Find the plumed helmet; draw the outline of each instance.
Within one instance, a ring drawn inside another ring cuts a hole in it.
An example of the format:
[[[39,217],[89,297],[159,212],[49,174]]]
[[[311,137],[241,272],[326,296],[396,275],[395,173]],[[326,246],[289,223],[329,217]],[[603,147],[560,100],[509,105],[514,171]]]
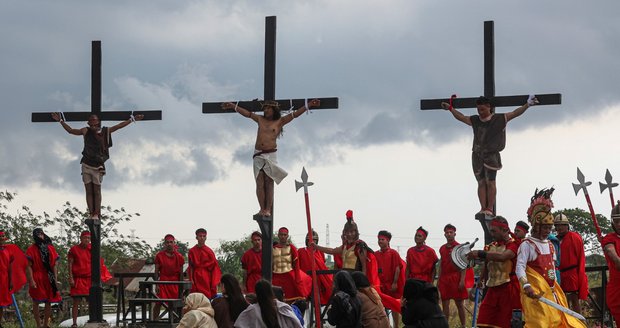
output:
[[[352,210],[348,210],[346,213],[346,222],[344,225],[343,232],[351,230],[354,230],[359,236],[359,232],[358,227],[356,223],[353,218],[353,212]]]
[[[529,221],[532,226],[546,224],[554,224],[554,218],[550,211],[553,207],[553,203],[551,199],[552,193],[553,195],[554,188],[545,189],[540,190],[536,189],[535,193],[532,197],[530,206],[527,212]]]
[[[554,217],[554,224],[557,225],[569,225],[569,221],[567,216],[562,213],[559,214]]]

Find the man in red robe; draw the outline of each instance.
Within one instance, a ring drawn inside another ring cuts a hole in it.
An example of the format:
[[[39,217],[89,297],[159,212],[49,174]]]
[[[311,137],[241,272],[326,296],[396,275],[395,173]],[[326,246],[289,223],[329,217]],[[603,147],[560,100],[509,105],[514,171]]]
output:
[[[9,307],[12,303],[11,291],[13,287],[12,278],[12,266],[14,259],[14,257],[10,250],[4,246],[8,238],[5,235],[4,231],[0,231],[0,327],[3,316],[3,311],[4,307]]]
[[[557,233],[556,237],[560,240],[560,262],[559,266],[560,276],[560,285],[565,294],[570,307],[574,311],[581,313],[581,308],[579,300],[587,300],[588,292],[588,281],[585,269],[585,255],[583,241],[579,234],[570,230],[568,217],[561,213],[555,216],[554,221],[555,228]]]
[[[27,268],[27,273],[29,284],[29,294],[33,301],[33,313],[37,327],[48,327],[51,315],[51,303],[61,302],[61,298],[59,293],[57,276],[58,272],[57,261],[59,258],[58,254],[53,246],[50,238],[45,234],[41,228],[37,228],[33,230],[33,238],[35,243],[27,249],[26,254],[30,264]],[[44,317],[42,323],[39,311],[39,304],[44,302]]]
[[[183,281],[183,266],[185,261],[182,255],[178,252],[175,237],[168,233],[164,238],[164,249],[156,254],[154,264],[155,262],[155,280],[164,281]],[[180,297],[179,289],[179,285],[158,285],[158,297],[164,299],[174,299]],[[155,303],[153,309],[153,318],[158,318],[160,313],[161,303]]]
[[[510,235],[510,229],[507,220],[500,216],[496,216],[490,223],[489,231],[494,241],[490,244],[485,246],[484,250],[470,252],[467,256],[471,260],[485,260],[478,283],[479,288],[489,287],[479,309],[479,316],[477,320],[477,327],[511,327],[512,313],[515,309],[521,310],[520,297],[520,286],[515,274],[516,262],[516,257],[518,250],[518,245]]]
[[[295,246],[289,242],[289,230],[285,227],[281,227],[278,231],[278,242],[274,244],[272,253],[273,259],[273,268],[272,285],[281,287],[284,292],[284,296],[287,301],[291,301],[299,299],[304,299],[309,296],[312,286],[312,280],[308,275],[300,270],[298,260],[298,252]]]
[[[77,327],[77,320],[79,307],[83,298],[87,298],[90,292],[91,282],[91,235],[89,231],[82,231],[80,237],[80,243],[71,247],[67,255],[68,258],[70,293],[73,302],[72,311],[73,326]],[[101,279],[103,283],[113,277],[111,275],[103,263],[103,259],[101,259]]]
[[[420,226],[417,230],[414,238],[416,246],[409,248],[406,259],[406,277],[423,280],[432,284],[435,278],[436,272],[436,264],[438,261],[437,255],[434,249],[426,245],[425,241],[428,236],[428,232]]]
[[[526,222],[522,221],[518,221],[515,226],[514,231],[514,238],[517,245],[520,245],[523,239],[525,239],[527,235],[529,232],[530,227]]]
[[[0,328],[3,315],[3,308],[12,305],[12,296],[15,292],[20,290],[27,281],[25,272],[28,264],[28,260],[22,250],[16,244],[8,244],[8,236],[4,231],[0,230]]]
[[[441,258],[440,267],[441,269],[438,281],[438,287],[442,301],[442,308],[446,317],[449,322],[450,314],[450,300],[454,300],[457,308],[461,326],[465,326],[465,311],[463,301],[468,298],[468,292],[466,286],[466,270],[461,270],[456,267],[452,261],[451,254],[453,248],[460,244],[455,240],[456,232],[456,227],[448,223],[444,228],[444,235],[446,239],[446,244],[442,245],[439,251]]]
[[[241,257],[241,264],[243,272],[243,281],[244,293],[255,293],[255,283],[260,280],[262,276],[262,234],[255,230],[251,235],[252,248],[248,249]]]
[[[620,327],[620,200],[612,210],[611,215],[612,227],[614,231],[607,234],[602,241],[602,245],[610,274],[606,290],[606,299],[607,305],[611,313],[615,320],[616,327]]]
[[[392,237],[391,233],[385,230],[381,230],[378,234],[378,244],[380,248],[379,252],[375,252],[375,257],[377,261],[378,272],[380,283],[380,288],[381,292],[394,298],[398,299],[402,299],[403,290],[405,279],[405,264],[398,252],[390,247],[390,242]],[[397,313],[393,313],[394,327],[400,327],[400,315]]]
[[[199,292],[210,298],[216,297],[217,291],[217,285],[219,284],[221,276],[221,271],[214,253],[206,244],[207,233],[205,229],[201,228],[196,230],[196,234],[197,244],[189,250],[188,256],[189,260],[189,266],[188,271],[190,280],[192,283],[192,287],[191,292]]]
[[[321,305],[326,305],[328,302],[332,292],[333,279],[331,274],[317,274],[319,286],[319,300]],[[311,243],[307,235],[305,242],[306,247],[298,249],[300,269],[304,272],[308,273],[312,271],[311,250],[307,246]],[[325,254],[318,250],[314,250],[315,270],[328,270],[325,261]],[[313,242],[316,244],[320,240],[317,232],[313,230]]]

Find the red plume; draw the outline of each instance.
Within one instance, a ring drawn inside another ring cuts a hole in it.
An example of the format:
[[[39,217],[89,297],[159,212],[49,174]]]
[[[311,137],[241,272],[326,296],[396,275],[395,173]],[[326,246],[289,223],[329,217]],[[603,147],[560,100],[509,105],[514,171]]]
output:
[[[352,210],[348,210],[346,213],[346,217],[347,219],[351,219],[352,221],[353,217],[353,212]]]

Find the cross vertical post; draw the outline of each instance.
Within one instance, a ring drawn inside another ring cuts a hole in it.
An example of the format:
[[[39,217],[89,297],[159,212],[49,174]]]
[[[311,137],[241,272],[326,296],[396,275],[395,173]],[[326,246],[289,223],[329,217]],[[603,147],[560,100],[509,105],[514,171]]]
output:
[[[162,112],[158,110],[138,111],[102,111],[102,61],[101,40],[96,40],[91,42],[91,108],[89,112],[84,111],[80,112],[67,112],[63,113],[64,121],[87,121],[90,115],[97,115],[101,121],[117,121],[126,120],[135,114],[140,114],[144,115],[143,120],[162,120]],[[101,279],[101,225],[91,219],[87,219],[86,223],[91,234],[91,285],[88,298],[89,306],[89,318],[87,326],[91,325],[99,327],[107,324],[103,317],[103,289]],[[32,122],[56,122],[52,117],[52,112],[33,112],[31,118]]]
[[[521,106],[527,102],[529,95],[495,96],[495,75],[494,32],[494,21],[484,21],[484,96],[491,100],[494,107]],[[432,110],[443,109],[440,104],[443,102],[450,103],[451,98],[443,98],[439,99],[421,99],[420,104],[421,110]],[[554,105],[561,104],[561,94],[557,93],[551,94],[535,94],[538,100],[540,105]],[[489,231],[488,223],[493,217],[482,213],[477,213],[475,219],[480,221],[484,231],[486,245],[493,241]],[[455,108],[476,108],[476,103],[477,97],[470,97],[468,98],[453,98],[452,103]],[[494,203],[493,212],[496,213],[496,207]]]
[[[321,105],[311,108],[314,110],[319,109],[338,108],[339,99],[336,97],[320,98],[314,97],[310,98],[292,99],[276,99],[276,16],[268,16],[265,20],[264,79],[263,94],[264,100],[272,100],[277,102],[281,108],[300,107],[306,105],[306,99],[318,99]],[[255,215],[252,217],[258,224],[262,234],[262,278],[271,281],[272,275],[272,258],[273,236],[273,206],[271,212],[271,216]],[[202,112],[206,114],[231,113],[222,109],[222,102],[206,102],[202,104]],[[255,99],[250,101],[239,101],[238,105],[252,112],[262,112],[261,103]]]

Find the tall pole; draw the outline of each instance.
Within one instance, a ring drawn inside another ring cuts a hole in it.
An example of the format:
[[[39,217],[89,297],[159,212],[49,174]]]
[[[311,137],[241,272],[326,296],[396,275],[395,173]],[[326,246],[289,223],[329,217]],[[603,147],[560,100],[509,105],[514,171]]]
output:
[[[315,317],[316,327],[321,328],[321,318],[319,289],[316,271],[316,266],[315,253],[316,251],[314,247],[309,247],[310,251],[311,264],[311,268],[313,288],[313,300],[315,312]],[[304,193],[307,222],[308,236],[310,241],[313,236],[313,232],[312,228],[310,211],[309,202],[308,187],[314,184],[308,181],[308,176],[304,166],[301,173],[302,182],[295,181],[296,191],[298,191],[302,186],[304,189]]]

